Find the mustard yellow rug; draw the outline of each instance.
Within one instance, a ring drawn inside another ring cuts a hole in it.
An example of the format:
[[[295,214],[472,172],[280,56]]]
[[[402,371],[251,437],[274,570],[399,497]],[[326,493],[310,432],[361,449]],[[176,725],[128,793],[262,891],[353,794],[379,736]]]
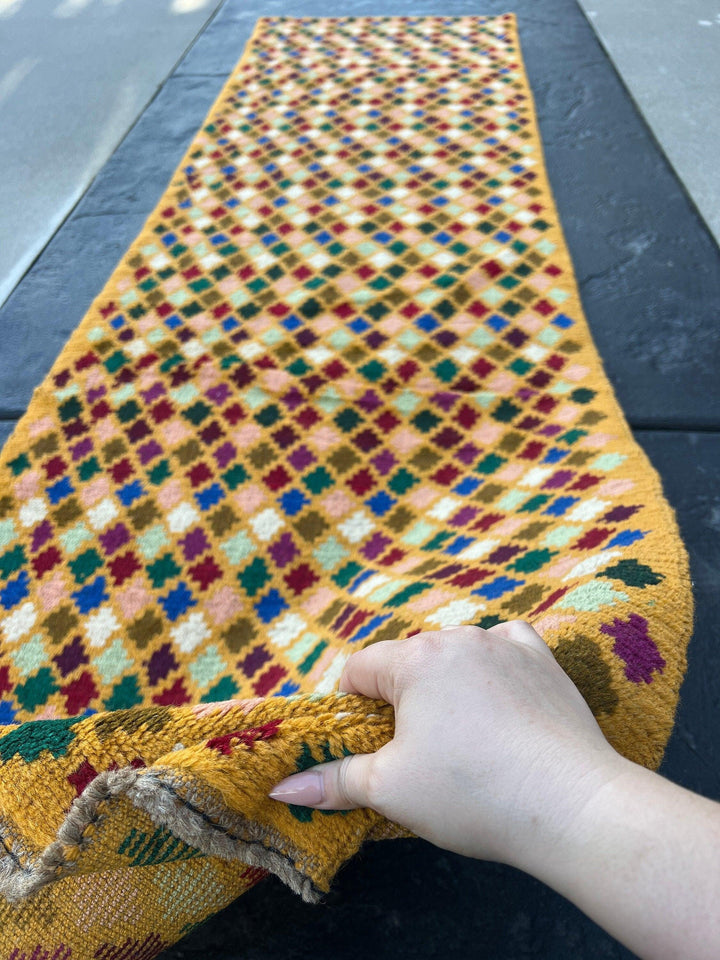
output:
[[[278,779],[317,762],[378,748],[393,735],[393,711],[385,703],[334,693],[346,657],[365,644],[458,623],[489,625],[516,617],[532,621],[584,694],[609,740],[627,757],[653,768],[659,764],[672,727],[693,616],[687,558],[657,476],[629,432],[590,338],[547,180],[533,106],[511,15],[496,17],[264,18],[144,228],[65,346],[3,451],[0,474],[0,955],[15,958],[151,958],[271,871],[310,902],[328,890],[336,871],[367,840],[407,835],[372,811],[330,812],[280,804],[265,796]]]

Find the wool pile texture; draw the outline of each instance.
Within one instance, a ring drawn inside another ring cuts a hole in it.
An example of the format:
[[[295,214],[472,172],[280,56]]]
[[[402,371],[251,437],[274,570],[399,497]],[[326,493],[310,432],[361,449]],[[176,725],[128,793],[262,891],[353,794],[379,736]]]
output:
[[[657,769],[672,728],[693,616],[687,557],[657,475],[633,439],[591,340],[549,185],[513,15],[493,17],[263,18],[145,226],[69,339],[2,451],[0,478],[0,956],[21,960],[152,958],[271,872],[311,903],[327,892],[338,869],[368,840],[413,835],[371,810],[319,811],[269,800],[266,793],[279,779],[313,764],[378,749],[393,736],[394,710],[383,702],[336,692],[342,668],[353,649],[458,624],[492,625],[518,617],[533,623],[580,689],[614,748],[638,763]]]

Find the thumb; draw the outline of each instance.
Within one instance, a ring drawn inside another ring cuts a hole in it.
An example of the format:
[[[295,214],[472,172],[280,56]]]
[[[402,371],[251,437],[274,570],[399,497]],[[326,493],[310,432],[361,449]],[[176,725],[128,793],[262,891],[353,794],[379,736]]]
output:
[[[319,764],[284,779],[268,793],[271,798],[285,803],[331,810],[343,810],[369,806],[369,784],[374,754],[351,754],[340,760]]]

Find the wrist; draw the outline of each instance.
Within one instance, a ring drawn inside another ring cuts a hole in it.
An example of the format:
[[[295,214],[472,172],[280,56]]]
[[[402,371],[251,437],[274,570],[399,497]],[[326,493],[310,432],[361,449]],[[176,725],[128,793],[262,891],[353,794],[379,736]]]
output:
[[[544,854],[527,859],[522,868],[553,888],[639,957],[668,960],[680,958],[717,958],[720,939],[720,919],[717,908],[720,891],[720,807],[715,802],[691,792],[644,767],[622,758],[610,768],[605,783],[582,804],[564,834],[557,833],[553,848],[544,847]]]
[[[568,761],[564,775],[548,775],[542,794],[542,801],[529,819],[529,835],[515,856],[508,861],[514,866],[528,873],[562,893],[563,888],[574,883],[578,870],[585,868],[589,847],[598,842],[598,829],[624,790],[632,789],[632,783],[637,775],[648,771],[619,754],[609,745],[594,756],[585,755],[581,764]],[[549,783],[553,788],[547,789]]]

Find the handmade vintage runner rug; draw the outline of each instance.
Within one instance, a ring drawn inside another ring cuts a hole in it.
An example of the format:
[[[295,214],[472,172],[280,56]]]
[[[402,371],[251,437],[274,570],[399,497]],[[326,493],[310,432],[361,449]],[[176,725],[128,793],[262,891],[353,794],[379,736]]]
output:
[[[385,703],[334,693],[346,657],[366,644],[460,623],[488,625],[516,617],[531,620],[584,694],[609,740],[627,757],[653,768],[659,764],[672,727],[693,615],[687,559],[657,475],[631,436],[591,341],[549,187],[512,15],[497,17],[264,18],[147,223],[58,357],[3,451],[0,467],[0,955],[4,958],[151,958],[271,871],[310,902],[327,891],[338,868],[367,840],[409,835],[370,810],[331,812],[288,806],[265,796],[278,779],[319,761],[377,749],[393,735],[392,709]]]

